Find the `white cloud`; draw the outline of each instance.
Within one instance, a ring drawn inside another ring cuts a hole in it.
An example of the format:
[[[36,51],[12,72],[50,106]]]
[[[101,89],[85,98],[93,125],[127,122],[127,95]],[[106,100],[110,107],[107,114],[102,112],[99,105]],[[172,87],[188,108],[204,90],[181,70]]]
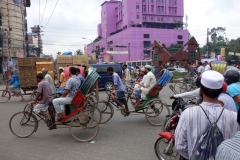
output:
[[[43,52],[47,54],[52,54],[54,55],[59,51],[63,52],[69,49],[75,50],[81,48],[83,51],[84,44],[88,44],[90,41],[81,39],[84,37],[92,39],[97,38],[97,24],[99,24],[101,19],[100,10],[101,12],[101,5],[105,0],[59,0],[58,4],[47,27],[44,31],[43,42],[44,43]],[[185,9],[184,14],[188,16],[189,31],[194,36],[195,36],[200,45],[204,45],[206,42],[206,36],[207,28],[217,27],[219,26],[227,28],[226,34],[230,39],[234,39],[240,36],[240,28],[239,30],[240,22],[239,18],[240,12],[240,0],[184,0]],[[31,7],[27,9],[27,18],[29,27],[39,24],[39,0],[31,0]],[[47,0],[47,5],[42,24],[40,25],[45,26],[57,1],[58,0]],[[40,16],[42,18],[44,8],[46,0],[40,0],[41,11]],[[64,28],[66,29],[59,29]]]

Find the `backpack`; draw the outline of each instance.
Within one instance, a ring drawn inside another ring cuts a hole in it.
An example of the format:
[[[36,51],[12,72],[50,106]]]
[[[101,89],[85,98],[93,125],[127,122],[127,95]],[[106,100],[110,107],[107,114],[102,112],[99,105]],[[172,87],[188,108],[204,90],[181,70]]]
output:
[[[217,147],[222,143],[224,139],[222,134],[217,125],[217,123],[221,116],[223,112],[224,108],[222,109],[221,113],[218,118],[216,122],[212,123],[206,113],[202,107],[203,106],[200,106],[210,123],[210,124],[206,130],[199,139],[194,147],[192,157],[191,155],[190,160],[214,160],[217,151]]]

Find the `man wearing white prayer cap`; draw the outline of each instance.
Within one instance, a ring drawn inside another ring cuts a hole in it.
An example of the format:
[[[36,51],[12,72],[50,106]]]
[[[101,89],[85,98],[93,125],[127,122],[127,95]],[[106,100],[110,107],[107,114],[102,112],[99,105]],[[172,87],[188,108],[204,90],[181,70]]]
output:
[[[145,68],[145,73],[146,75],[144,77],[144,84],[143,82],[142,86],[140,82],[141,88],[141,92],[142,90],[141,97],[144,100],[146,100],[146,97],[151,89],[153,88],[156,83],[156,79],[154,75],[151,71],[151,67],[152,68],[150,65],[146,65]],[[135,103],[134,107],[138,107],[140,106],[140,102],[136,102],[136,105]]]
[[[198,142],[200,137],[205,133],[210,124],[209,119],[213,123],[217,121],[217,124],[218,127],[224,139],[228,139],[234,137],[238,129],[238,124],[236,123],[237,119],[237,113],[224,109],[218,101],[218,97],[222,91],[222,85],[224,81],[224,77],[219,73],[215,71],[205,71],[202,75],[201,82],[200,93],[203,98],[203,102],[199,106],[191,107],[185,109],[180,118],[175,132],[175,146],[178,152],[179,152],[183,159],[190,159],[192,155],[197,154],[193,150]],[[206,159],[210,159],[207,156]]]

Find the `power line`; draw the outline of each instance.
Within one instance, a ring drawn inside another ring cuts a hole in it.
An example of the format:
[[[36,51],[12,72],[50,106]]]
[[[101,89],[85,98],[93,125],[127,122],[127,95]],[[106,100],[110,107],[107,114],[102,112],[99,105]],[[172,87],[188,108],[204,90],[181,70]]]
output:
[[[43,30],[46,28],[54,12],[59,0],[57,0],[57,1],[51,14],[49,19],[48,19],[47,23],[44,28]]]
[[[47,3],[47,0],[46,1],[43,14],[40,24],[41,25],[45,12],[46,7]]]

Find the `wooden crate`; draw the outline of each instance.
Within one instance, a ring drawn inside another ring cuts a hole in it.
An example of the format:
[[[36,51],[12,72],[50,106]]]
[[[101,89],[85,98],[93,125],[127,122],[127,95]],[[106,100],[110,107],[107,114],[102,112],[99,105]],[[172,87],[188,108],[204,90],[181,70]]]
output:
[[[52,62],[52,58],[35,58],[35,61],[38,62]]]
[[[36,71],[42,71],[43,68],[47,68],[48,70],[49,71],[53,71],[53,63],[51,62],[36,62]]]
[[[60,64],[72,64],[73,60],[73,56],[69,55],[58,55],[57,58],[57,63]]]
[[[18,58],[18,66],[27,66],[32,67],[30,66],[35,66],[35,59],[33,58]]]

